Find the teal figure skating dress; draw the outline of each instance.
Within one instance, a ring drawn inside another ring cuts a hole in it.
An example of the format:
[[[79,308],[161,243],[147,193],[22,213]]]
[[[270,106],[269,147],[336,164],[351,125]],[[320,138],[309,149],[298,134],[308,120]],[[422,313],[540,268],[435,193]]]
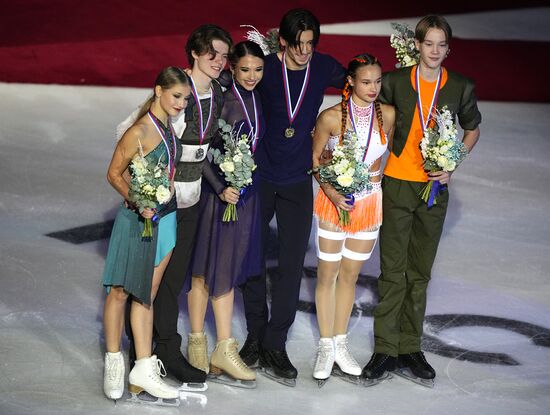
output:
[[[175,197],[170,202],[159,207],[160,220],[154,224],[152,241],[142,241],[142,234],[144,226],[144,219],[134,210],[128,209],[123,202],[117,213],[110,239],[103,276],[103,285],[108,289],[114,286],[119,286],[142,303],[149,305],[151,298],[151,288],[154,269],[173,248],[176,241],[176,208]],[[148,153],[145,157],[148,162],[154,164],[168,160],[168,156],[165,144],[161,141],[154,150]]]

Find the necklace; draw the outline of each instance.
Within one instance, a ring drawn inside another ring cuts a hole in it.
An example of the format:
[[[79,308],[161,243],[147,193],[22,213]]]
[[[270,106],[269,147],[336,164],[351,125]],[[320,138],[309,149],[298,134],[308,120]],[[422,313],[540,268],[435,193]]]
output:
[[[359,107],[354,103],[351,97],[348,103],[348,110],[353,130],[357,136],[362,135],[366,132],[367,134],[367,139],[363,156],[363,161],[365,161],[367,154],[372,134],[374,113],[373,109],[374,103],[372,103],[367,107]],[[355,118],[355,114],[357,114],[357,124]]]
[[[251,149],[252,147],[252,153],[254,153],[256,149],[257,141],[259,137],[260,129],[259,118],[259,114],[255,98],[254,91],[251,91],[252,96],[254,124],[252,124],[251,118],[249,114],[243,99],[234,81],[233,80],[232,90],[239,102],[242,110],[244,114],[252,136]]]
[[[174,138],[174,133],[171,126],[167,128],[149,109],[148,115],[153,123],[163,142],[167,152],[168,156],[169,176],[171,180],[174,175],[175,160],[176,148],[176,141]]]
[[[202,145],[205,138],[206,134],[210,127],[212,122],[213,96],[213,92],[212,87],[209,88],[210,92],[210,102],[208,116],[206,123],[206,125],[204,125],[202,108],[197,90],[194,82],[191,76],[189,78],[191,82],[192,92],[198,109],[199,137],[199,145],[203,146]],[[204,149],[200,146],[195,153],[195,159],[199,160],[203,158],[204,154]]]
[[[282,71],[286,106],[289,125],[285,130],[285,138],[293,138],[295,134],[295,130],[292,125],[297,115],[304,98],[308,86],[310,75],[310,60],[307,64],[304,78],[298,99],[294,108],[292,106],[290,91],[290,87],[288,79],[288,73],[286,63],[286,52],[283,51],[282,56]]]

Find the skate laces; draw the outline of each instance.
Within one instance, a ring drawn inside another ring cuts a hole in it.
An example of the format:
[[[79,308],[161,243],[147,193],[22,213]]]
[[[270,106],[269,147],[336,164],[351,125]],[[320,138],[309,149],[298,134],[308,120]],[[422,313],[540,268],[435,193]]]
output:
[[[325,343],[320,343],[317,349],[317,353],[316,366],[326,366],[332,353],[332,349],[331,344]]]
[[[351,366],[360,366],[349,350],[347,336],[346,338],[336,339],[336,354],[339,360],[342,360],[346,365]]]
[[[155,373],[160,377],[165,377],[167,374],[166,370],[163,363],[160,359],[157,358],[156,360],[156,364]]]
[[[120,363],[120,359],[117,357],[112,357],[108,355],[106,360],[105,371],[110,382],[115,382],[119,380],[122,374],[122,368]]]
[[[241,358],[238,352],[238,343],[235,342],[229,349],[227,353],[227,355],[235,365],[239,367],[241,369],[249,369],[248,367]]]

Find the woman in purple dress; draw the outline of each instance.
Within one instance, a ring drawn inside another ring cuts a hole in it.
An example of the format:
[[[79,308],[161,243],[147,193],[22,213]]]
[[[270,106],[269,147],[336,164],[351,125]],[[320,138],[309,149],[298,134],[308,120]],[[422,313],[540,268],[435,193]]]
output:
[[[259,274],[261,270],[261,231],[259,199],[256,178],[253,174],[253,183],[246,187],[237,205],[238,222],[223,222],[222,217],[227,204],[222,201],[207,183],[203,183],[200,204],[201,215],[191,270],[192,278],[188,299],[191,330],[189,337],[188,355],[190,363],[203,370],[209,371],[211,380],[242,387],[255,387],[255,374],[239,357],[237,341],[230,336],[234,298],[234,287],[244,283],[248,277]],[[251,151],[254,152],[265,128],[260,99],[255,87],[263,76],[264,56],[260,47],[251,41],[238,43],[229,58],[234,84],[224,92],[224,103],[221,118],[242,134],[249,134]],[[204,332],[204,320],[209,297],[211,298],[216,322],[217,342],[209,365],[206,336]],[[223,151],[223,141],[219,136],[213,147]]]

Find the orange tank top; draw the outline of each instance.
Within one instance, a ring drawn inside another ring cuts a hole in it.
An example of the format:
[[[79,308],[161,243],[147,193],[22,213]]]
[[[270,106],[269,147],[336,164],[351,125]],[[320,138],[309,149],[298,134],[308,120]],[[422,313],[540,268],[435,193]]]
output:
[[[398,157],[392,151],[389,155],[385,169],[384,174],[391,177],[403,180],[419,182],[426,182],[428,178],[423,166],[423,160],[419,145],[423,136],[418,107],[416,106],[411,126],[405,146]],[[432,100],[437,81],[429,82],[419,77],[420,82],[421,98],[423,109],[424,117],[427,118],[430,104]],[[416,92],[415,77],[417,66],[411,72],[411,85]],[[443,68],[440,90],[444,86],[447,80],[447,71]]]

